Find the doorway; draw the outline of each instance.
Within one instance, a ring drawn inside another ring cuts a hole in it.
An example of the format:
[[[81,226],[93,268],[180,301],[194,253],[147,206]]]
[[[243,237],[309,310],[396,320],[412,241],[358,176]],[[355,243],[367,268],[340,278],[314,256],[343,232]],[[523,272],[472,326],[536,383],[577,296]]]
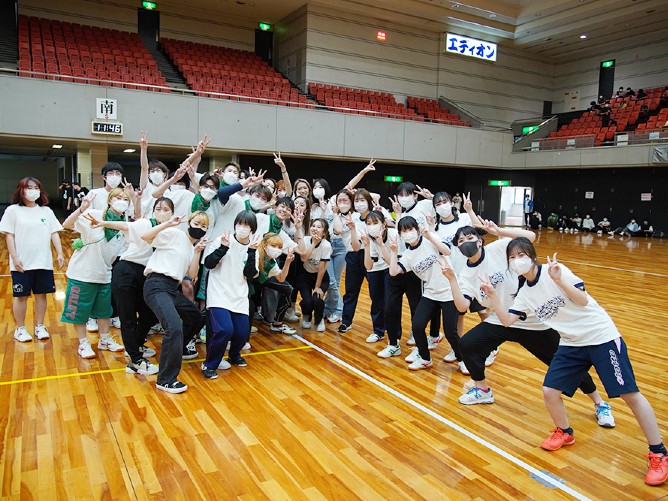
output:
[[[273,66],[273,32],[256,29],[255,32],[255,53],[271,66]]]
[[[501,225],[508,226],[515,226],[520,227],[524,226],[524,200],[526,195],[529,195],[530,199],[533,200],[533,187],[511,186],[513,187],[501,187],[501,195],[499,221]]]
[[[160,20],[160,12],[155,10],[138,9],[138,33],[142,41],[147,48],[152,49],[156,47],[159,40]]]

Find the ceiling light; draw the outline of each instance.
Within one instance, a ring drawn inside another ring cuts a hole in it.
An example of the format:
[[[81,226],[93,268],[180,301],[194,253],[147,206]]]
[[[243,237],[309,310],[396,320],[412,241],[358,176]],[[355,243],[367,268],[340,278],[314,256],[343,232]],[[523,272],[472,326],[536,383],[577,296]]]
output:
[[[64,146],[61,144],[54,144],[53,143],[52,148],[56,149],[60,149]]]
[[[133,153],[137,150],[130,148],[123,150],[124,153]]]
[[[586,39],[587,37],[587,35],[585,34],[581,34],[579,38],[582,39]]]

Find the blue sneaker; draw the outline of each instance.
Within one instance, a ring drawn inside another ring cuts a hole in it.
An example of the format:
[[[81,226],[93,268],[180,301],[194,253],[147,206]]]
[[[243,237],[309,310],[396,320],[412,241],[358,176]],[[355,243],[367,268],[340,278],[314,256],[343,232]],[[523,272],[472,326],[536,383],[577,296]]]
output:
[[[494,403],[494,397],[491,388],[486,391],[476,387],[473,387],[464,394],[457,400],[462,404],[466,405],[485,404],[490,404]]]
[[[595,405],[595,414],[597,419],[598,425],[603,427],[610,428],[615,427],[615,423],[614,418],[612,414],[610,405],[606,402],[603,402],[599,405]]]

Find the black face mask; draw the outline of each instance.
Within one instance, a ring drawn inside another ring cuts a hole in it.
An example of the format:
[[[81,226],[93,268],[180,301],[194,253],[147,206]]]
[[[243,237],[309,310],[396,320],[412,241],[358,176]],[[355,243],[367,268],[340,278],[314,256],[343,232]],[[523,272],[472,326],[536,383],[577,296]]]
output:
[[[188,233],[193,239],[198,240],[205,236],[206,232],[206,230],[197,227],[189,226],[188,231]]]
[[[478,251],[478,241],[469,241],[471,242],[466,242],[458,245],[458,248],[463,255],[469,258],[475,255]]]

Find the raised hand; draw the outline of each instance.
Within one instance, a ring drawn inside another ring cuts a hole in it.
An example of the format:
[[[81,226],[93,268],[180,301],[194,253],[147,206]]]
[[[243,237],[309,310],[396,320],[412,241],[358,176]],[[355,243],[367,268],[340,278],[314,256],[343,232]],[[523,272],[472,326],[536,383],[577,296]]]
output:
[[[140,139],[139,141],[140,149],[145,150],[148,148],[148,135],[147,137],[148,132],[146,131],[141,131],[140,134]]]
[[[274,163],[277,165],[282,169],[286,169],[286,167],[281,157],[281,156],[280,152],[276,153],[276,152],[273,153],[274,157]]]
[[[226,247],[229,247],[230,243],[230,233],[229,231],[225,231],[220,237],[220,244]]]
[[[200,141],[198,143],[196,151],[201,154],[202,154],[207,147],[210,141],[210,138],[206,134],[203,139]]]
[[[175,227],[179,225],[185,220],[187,219],[187,215],[177,216],[178,215],[173,215],[166,223],[168,227]]]
[[[395,237],[391,237],[389,238],[388,239],[388,244],[391,252],[396,253],[398,252],[398,247],[397,238]]]
[[[371,158],[368,164],[364,169],[367,172],[374,171],[376,170],[375,166],[376,160],[377,159]]]
[[[500,228],[491,220],[480,219],[480,224],[474,224],[474,226],[480,228],[484,229],[488,233],[497,236],[499,235]]]
[[[187,161],[184,161],[177,169],[174,174],[172,178],[175,182],[182,178],[183,176],[187,174],[191,164]]]
[[[423,212],[424,218],[425,216],[426,225],[426,229],[429,231],[435,231],[436,225],[436,220],[434,216],[428,213]]]
[[[548,272],[549,276],[555,281],[561,280],[561,269],[559,264],[557,260],[557,255],[556,251],[553,255],[552,259],[550,259],[550,256],[547,256]]]
[[[388,197],[389,200],[391,204],[393,211],[398,214],[401,214],[402,208],[398,201],[398,200],[396,195],[392,197]]]
[[[91,228],[95,228],[102,227],[104,226],[103,222],[101,222],[95,218],[90,214],[83,214],[83,218],[87,220],[91,223]]]
[[[201,238],[197,243],[194,248],[195,253],[201,253],[205,248],[208,245],[209,241],[205,239]]]
[[[343,220],[345,225],[352,230],[356,229],[355,228],[355,223],[353,220],[351,215],[346,215],[348,216],[344,216]]]
[[[128,182],[126,178],[124,178],[124,183],[125,183],[123,187],[124,191],[132,201],[135,197],[135,190],[132,184]]]
[[[257,249],[262,239],[262,235],[258,234],[253,234],[253,235],[250,240],[249,247],[251,249]]]
[[[418,185],[416,185],[417,190],[416,191],[417,194],[420,195],[426,199],[430,200],[433,199],[433,194],[428,189],[424,188],[422,188]]]
[[[286,265],[290,263],[294,260],[294,249],[290,249],[288,252],[287,256],[286,254],[286,259],[285,261]]]
[[[437,261],[441,269],[442,274],[449,280],[452,280],[456,278],[456,275],[453,268],[449,266],[445,260],[438,257]]]
[[[489,277],[485,274],[481,273],[477,276],[481,282],[481,289],[487,297],[492,298],[496,292],[494,287],[491,283]]]
[[[96,193],[91,193],[83,198],[81,202],[80,208],[80,212],[83,213],[90,208],[91,205],[93,201],[96,197]]]
[[[464,192],[462,196],[463,198],[463,207],[466,212],[469,212],[473,210],[473,207],[470,195],[470,191],[467,196],[466,192],[465,194]]]
[[[362,231],[360,236],[360,240],[362,241],[365,246],[368,246],[370,242],[370,237],[367,231]]]

